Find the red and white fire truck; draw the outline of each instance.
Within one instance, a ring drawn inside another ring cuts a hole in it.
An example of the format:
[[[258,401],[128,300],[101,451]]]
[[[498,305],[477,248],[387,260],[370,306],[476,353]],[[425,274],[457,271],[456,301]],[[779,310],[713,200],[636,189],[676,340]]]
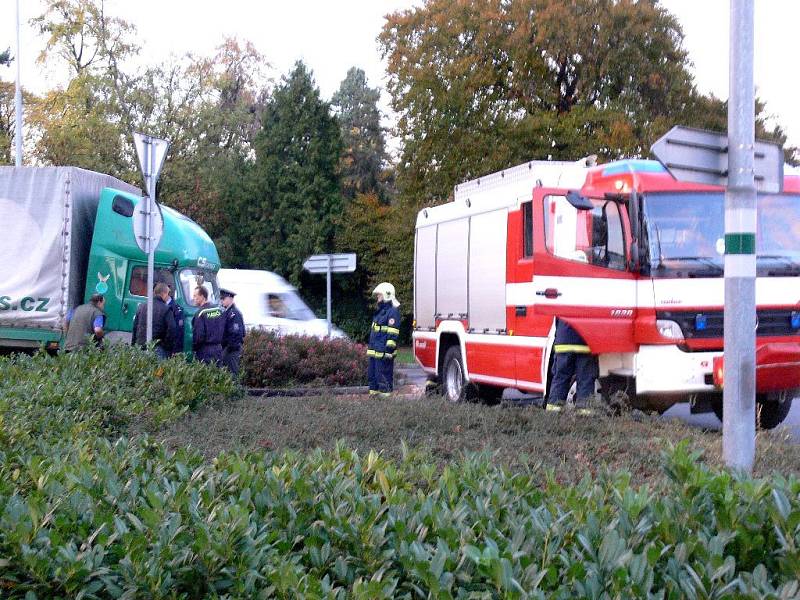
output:
[[[498,400],[505,387],[546,395],[550,373],[555,319],[563,319],[579,332],[598,359],[602,395],[607,398],[624,396],[633,406],[664,411],[678,401],[691,401],[694,408],[706,405],[721,417],[724,283],[724,189],[676,181],[657,161],[627,159],[595,167],[586,159],[576,162],[534,161],[455,186],[453,202],[420,211],[416,221],[414,284],[414,355],[431,379],[442,384],[445,395],[453,402],[478,393],[485,400]],[[785,418],[800,384],[800,177],[787,175],[782,194],[758,195],[756,302],[758,321],[756,333],[757,409],[762,427],[774,427]]]

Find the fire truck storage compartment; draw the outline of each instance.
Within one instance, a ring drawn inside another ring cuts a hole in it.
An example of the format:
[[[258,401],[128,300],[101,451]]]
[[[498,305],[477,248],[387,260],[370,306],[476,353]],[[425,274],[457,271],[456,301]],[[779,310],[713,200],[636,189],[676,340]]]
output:
[[[469,297],[469,327],[477,332],[492,331],[506,330],[506,253],[507,231],[507,210],[503,209],[472,216],[470,220]]]
[[[436,298],[436,263],[437,225],[418,228],[416,234],[415,259],[414,303],[414,314],[416,322],[416,327],[430,329],[435,328]]]
[[[469,223],[468,219],[460,219],[438,224],[437,262],[436,275],[437,282],[436,301],[436,311],[441,319],[457,319],[466,318],[468,310],[467,297]]]

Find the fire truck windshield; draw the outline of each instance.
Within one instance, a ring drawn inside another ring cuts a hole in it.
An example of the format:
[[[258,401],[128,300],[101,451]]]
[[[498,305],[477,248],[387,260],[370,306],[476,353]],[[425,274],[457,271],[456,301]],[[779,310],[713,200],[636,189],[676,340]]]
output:
[[[645,267],[653,277],[721,277],[724,273],[724,193],[654,193],[643,196],[644,235],[647,253]],[[800,196],[788,195],[767,195],[758,197],[756,247],[758,276],[783,276],[800,275]]]

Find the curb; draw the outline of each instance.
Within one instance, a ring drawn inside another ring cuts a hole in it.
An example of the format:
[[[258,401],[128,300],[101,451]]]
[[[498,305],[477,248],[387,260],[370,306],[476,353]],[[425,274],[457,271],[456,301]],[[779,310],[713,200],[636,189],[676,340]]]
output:
[[[351,386],[349,387],[316,387],[294,388],[245,388],[247,395],[261,397],[297,397],[327,395],[359,395],[368,393],[368,386]]]

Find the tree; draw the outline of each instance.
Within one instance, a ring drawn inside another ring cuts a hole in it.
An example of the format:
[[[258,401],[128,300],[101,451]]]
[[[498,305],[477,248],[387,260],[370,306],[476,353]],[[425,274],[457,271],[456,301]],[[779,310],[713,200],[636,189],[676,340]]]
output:
[[[12,59],[10,53],[10,48],[0,52],[0,66],[10,66]]]
[[[262,115],[262,128],[255,140],[256,161],[253,170],[254,196],[242,199],[248,206],[239,206],[240,223],[246,248],[247,262],[254,267],[275,270],[284,274],[295,284],[299,284],[303,261],[308,255],[333,249],[334,217],[340,213],[342,205],[338,167],[342,145],[338,121],[331,114],[329,104],[323,101],[310,73],[302,62],[298,62],[292,71],[275,90]]]
[[[522,0],[511,2],[504,0],[428,0],[423,6],[389,15],[379,38],[388,69],[392,107],[399,116],[397,131],[403,148],[397,174],[400,194],[393,231],[402,230],[397,256],[398,281],[411,281],[413,218],[421,207],[446,201],[456,183],[532,159],[572,160],[593,153],[605,160],[645,154],[651,143],[676,123],[695,125],[724,119],[724,104],[697,93],[682,44],[683,33],[676,19],[655,0]],[[768,134],[786,140],[778,127]]]
[[[341,167],[344,196],[349,199],[355,198],[356,194],[376,193],[381,198],[386,199],[386,191],[382,181],[382,175],[387,158],[384,135],[380,122],[380,112],[378,108],[381,93],[378,89],[368,87],[364,70],[353,67],[348,72],[339,89],[332,97],[331,104],[339,118],[344,148]]]

